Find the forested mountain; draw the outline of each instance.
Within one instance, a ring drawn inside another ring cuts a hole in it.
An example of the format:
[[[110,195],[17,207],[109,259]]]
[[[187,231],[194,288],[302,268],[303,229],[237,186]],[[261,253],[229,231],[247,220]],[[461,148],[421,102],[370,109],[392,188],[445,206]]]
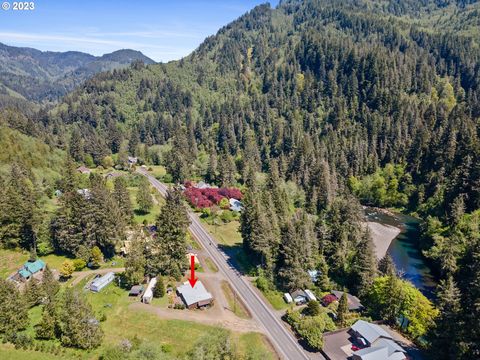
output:
[[[17,99],[25,99],[37,102],[42,102],[55,100],[80,84],[86,79],[100,72],[124,67],[133,62],[139,60],[151,65],[155,62],[138,51],[125,49],[98,57],[85,53],[72,51],[66,52],[54,52],[48,51],[44,52],[30,48],[22,48],[9,46],[0,43],[0,92],[2,99],[2,104],[8,104]]]
[[[129,152],[150,163],[163,163],[176,183],[197,176],[226,187],[238,183],[246,188],[241,226],[245,249],[260,267],[263,277],[280,288],[290,290],[310,282],[304,271],[314,266],[335,281],[359,296],[368,298],[368,291],[378,279],[370,236],[361,223],[361,212],[357,199],[368,205],[400,207],[424,219],[421,245],[442,279],[438,294],[441,313],[431,339],[436,359],[469,359],[479,355],[480,249],[479,211],[480,207],[480,92],[479,3],[475,1],[345,0],[286,0],[275,9],[262,4],[207,39],[193,53],[180,61],[146,66],[140,63],[93,77],[63,99],[55,108],[40,112],[21,130],[39,137],[51,145],[67,150],[75,161],[96,165],[114,153],[119,163]],[[400,314],[392,312],[388,318],[393,320]]]

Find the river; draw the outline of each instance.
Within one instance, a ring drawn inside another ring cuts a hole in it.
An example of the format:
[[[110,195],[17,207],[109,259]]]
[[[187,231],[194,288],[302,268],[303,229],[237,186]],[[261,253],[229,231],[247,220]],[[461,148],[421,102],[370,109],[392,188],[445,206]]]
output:
[[[402,278],[408,280],[412,283],[423,293],[428,297],[432,298],[436,283],[435,279],[430,270],[425,259],[420,250],[418,244],[420,233],[419,225],[420,223],[418,219],[407,215],[395,213],[391,214],[372,208],[366,207],[365,213],[368,220],[382,224],[395,226],[401,229],[400,233],[390,244],[388,251],[394,262],[398,271],[402,274]]]

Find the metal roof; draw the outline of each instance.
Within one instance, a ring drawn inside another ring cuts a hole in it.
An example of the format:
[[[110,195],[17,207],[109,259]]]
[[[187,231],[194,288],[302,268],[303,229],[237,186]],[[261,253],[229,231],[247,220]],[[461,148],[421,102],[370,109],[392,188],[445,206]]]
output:
[[[185,282],[185,283],[177,288],[177,290],[182,296],[187,305],[188,306],[203,301],[212,300],[213,296],[207,291],[201,281],[197,281],[194,287],[192,288],[189,282]]]
[[[379,325],[367,322],[363,320],[359,320],[353,324],[351,328],[358,333],[364,338],[371,344],[378,339],[382,337],[389,339],[392,339],[391,335],[382,328]]]
[[[363,360],[387,360],[388,358],[388,351],[386,347],[368,347],[354,352],[354,356],[355,355],[359,357]]]
[[[109,272],[97,279],[92,282],[91,287],[100,288],[101,288],[112,281],[113,280],[115,276],[114,272]]]
[[[26,278],[40,271],[45,268],[45,264],[46,265],[44,261],[40,259],[35,260],[37,261],[31,262],[25,262],[22,269],[19,270],[19,274],[23,277]]]

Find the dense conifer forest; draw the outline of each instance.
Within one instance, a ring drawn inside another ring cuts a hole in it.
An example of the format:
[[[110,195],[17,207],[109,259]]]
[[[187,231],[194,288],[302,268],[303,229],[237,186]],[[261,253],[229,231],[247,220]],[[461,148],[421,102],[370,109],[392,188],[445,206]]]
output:
[[[149,65],[137,62],[125,69],[98,74],[54,105],[27,116],[11,110],[1,113],[0,125],[66,152],[74,161],[92,166],[103,164],[113,153],[118,166],[123,166],[129,154],[148,164],[164,165],[175,184],[197,177],[221,186],[241,186],[245,191],[241,224],[244,249],[259,267],[264,286],[290,291],[311,282],[305,270],[315,268],[323,274],[317,285],[326,290],[336,283],[371,303],[376,315],[392,321],[400,314],[392,310],[406,305],[378,301],[379,294],[411,294],[409,306],[426,310],[409,334],[428,343],[434,359],[470,359],[480,355],[480,46],[480,5],[475,1],[432,1],[386,0],[382,1],[284,0],[275,8],[262,4],[205,40],[192,54],[178,61]],[[361,205],[396,208],[422,218],[422,237],[419,244],[439,279],[435,302],[439,315],[417,297],[389,266],[378,267],[370,234],[363,223]],[[114,208],[123,228],[129,223],[131,209],[121,210],[121,199],[116,200],[100,181],[92,190],[100,202],[86,213],[82,226],[88,226],[88,215],[105,222],[105,229],[85,240],[75,232],[75,201],[84,201],[75,193],[65,198],[52,226],[54,245],[63,251],[76,253],[80,244],[98,245],[105,254],[115,252],[113,243],[123,232],[101,215]],[[23,166],[15,165],[2,182],[3,201],[32,209],[33,191],[9,194],[12,182],[21,180],[22,189],[31,189],[33,178]],[[4,224],[20,223],[0,233],[1,246],[20,245],[28,247],[32,237],[31,217],[18,213],[15,218],[5,213],[0,220]],[[57,234],[66,222],[72,239]],[[72,172],[71,164],[62,168]],[[177,275],[177,267],[169,270]]]

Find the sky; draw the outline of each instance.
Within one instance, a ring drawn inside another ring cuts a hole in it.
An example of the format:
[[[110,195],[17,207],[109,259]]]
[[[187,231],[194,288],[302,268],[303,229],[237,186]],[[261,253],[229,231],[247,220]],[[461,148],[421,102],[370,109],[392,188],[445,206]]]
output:
[[[12,10],[12,0],[0,0],[2,7],[0,11],[0,42],[13,46],[30,47],[45,51],[81,51],[98,56],[120,49],[128,48],[140,51],[155,61],[162,62],[178,59],[189,54],[208,36],[216,33],[220,28],[266,0],[133,0],[129,1],[119,0],[34,0],[34,10]],[[10,4],[10,10],[4,10],[3,6],[6,1]],[[278,0],[270,0],[271,7],[278,5]]]

